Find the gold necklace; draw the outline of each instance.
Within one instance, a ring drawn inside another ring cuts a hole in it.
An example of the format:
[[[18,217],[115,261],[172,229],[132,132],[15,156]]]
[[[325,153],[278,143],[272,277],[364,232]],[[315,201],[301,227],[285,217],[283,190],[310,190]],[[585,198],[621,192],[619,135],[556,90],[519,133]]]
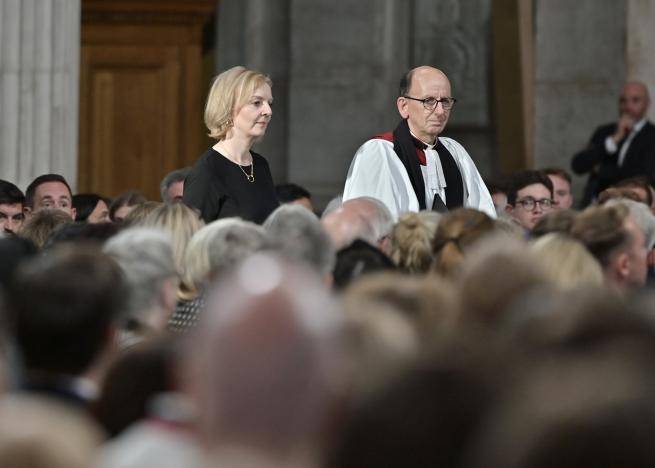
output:
[[[254,166],[253,162],[251,162],[250,167],[250,174],[247,173],[240,164],[237,163],[237,165],[246,177],[246,178],[250,183],[254,183],[255,180],[254,175]]]
[[[216,151],[222,154],[229,160],[238,166],[241,171],[242,171],[249,183],[254,183],[255,180],[254,175],[254,161],[251,161],[250,166],[250,174],[247,173],[240,164],[234,161],[234,160],[227,156],[229,154],[217,144],[214,148]]]

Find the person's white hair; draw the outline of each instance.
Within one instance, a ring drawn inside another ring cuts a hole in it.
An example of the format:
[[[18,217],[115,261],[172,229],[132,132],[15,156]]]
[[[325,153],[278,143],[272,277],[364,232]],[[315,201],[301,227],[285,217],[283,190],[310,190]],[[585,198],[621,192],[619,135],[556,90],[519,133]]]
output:
[[[225,218],[214,221],[197,231],[191,239],[187,247],[185,262],[185,284],[197,292],[211,274],[219,274],[231,268],[251,254],[261,249],[265,244],[266,238],[264,229],[254,223],[237,218]]]
[[[267,219],[263,225],[266,231],[270,248],[285,258],[307,264],[313,268],[322,275],[327,275],[331,273],[336,261],[334,247],[330,238],[323,228],[318,218],[307,209],[299,205],[285,204],[276,209]]]
[[[648,206],[646,204],[625,198],[609,199],[603,206],[614,206],[620,204],[625,205],[629,210],[630,214],[637,225],[642,231],[646,240],[646,245],[649,250],[653,249],[655,242],[655,217]]]
[[[367,196],[364,196],[348,200],[341,205],[346,209],[354,208],[368,219],[374,230],[378,241],[390,235],[394,225],[394,219],[388,207],[381,201],[375,198]]]
[[[362,214],[357,211],[340,208],[321,218],[321,224],[330,237],[335,248],[338,251],[348,246],[357,239],[361,239],[376,247],[378,241],[377,234],[373,227],[371,222]]]
[[[148,313],[157,299],[164,281],[177,277],[177,273],[173,253],[172,241],[170,235],[163,231],[154,228],[134,227],[125,230],[112,237],[105,243],[103,251],[116,260],[123,270],[129,289],[129,294],[124,318],[134,320],[140,323],[145,323],[148,319],[143,315]]]

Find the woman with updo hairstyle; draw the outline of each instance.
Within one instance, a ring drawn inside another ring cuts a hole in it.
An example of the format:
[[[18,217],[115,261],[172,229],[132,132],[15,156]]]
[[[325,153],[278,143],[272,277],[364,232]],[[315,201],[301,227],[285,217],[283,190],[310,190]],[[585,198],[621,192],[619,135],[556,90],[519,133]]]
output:
[[[251,147],[264,136],[272,115],[272,83],[268,76],[238,65],[218,75],[212,84],[205,107],[205,123],[209,131],[209,136],[218,141],[200,157],[185,180],[183,202],[192,207],[198,209],[203,220],[208,223],[219,218],[238,217],[261,224],[279,204],[268,163],[261,155],[251,151]]]
[[[412,274],[423,274],[429,271],[432,260],[432,243],[435,233],[436,223],[432,223],[426,219],[419,213],[406,213],[401,215],[398,221],[394,226],[391,233],[391,257],[394,262],[402,271]]]
[[[433,256],[432,271],[447,277],[452,277],[464,259],[465,250],[486,235],[494,232],[495,228],[494,220],[484,213],[470,208],[459,208],[444,215],[439,222],[433,243]]]

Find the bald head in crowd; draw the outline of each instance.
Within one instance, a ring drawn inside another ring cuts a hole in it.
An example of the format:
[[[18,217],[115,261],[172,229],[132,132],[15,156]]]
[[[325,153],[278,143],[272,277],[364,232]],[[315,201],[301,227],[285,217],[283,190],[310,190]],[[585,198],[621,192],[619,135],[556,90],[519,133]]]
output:
[[[377,245],[377,238],[372,225],[363,215],[356,211],[342,206],[326,215],[321,221],[323,227],[329,235],[336,250],[340,250],[348,246],[357,239],[363,240],[372,245]]]
[[[393,218],[387,207],[380,201],[371,197],[360,197],[344,202],[341,207],[327,214],[322,220],[323,226],[330,236],[337,250],[347,246],[357,239],[361,239],[382,250],[385,254],[389,255],[391,250],[390,236],[393,225]]]
[[[203,326],[193,354],[198,366],[195,376],[202,376],[196,384],[202,435],[216,461],[228,466],[239,466],[245,459],[256,456],[268,466],[316,466],[319,461],[314,459],[335,396],[333,392],[339,377],[340,357],[337,339],[340,328],[340,316],[319,277],[313,271],[288,264],[271,256],[257,254],[247,260],[218,286],[210,296]]]

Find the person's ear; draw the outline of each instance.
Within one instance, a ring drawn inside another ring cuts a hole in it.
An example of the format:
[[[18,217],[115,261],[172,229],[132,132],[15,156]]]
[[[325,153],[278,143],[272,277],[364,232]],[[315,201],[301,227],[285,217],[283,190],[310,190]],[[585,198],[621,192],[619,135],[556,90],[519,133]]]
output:
[[[401,116],[404,119],[408,119],[409,115],[407,107],[408,107],[408,103],[407,99],[401,96],[397,98],[397,105],[398,111]]]
[[[620,252],[616,257],[614,263],[615,270],[617,274],[620,279],[624,279],[628,277],[630,273],[630,259],[628,253]]]
[[[32,215],[32,208],[27,206],[23,206],[23,213],[26,219]]]
[[[74,222],[76,219],[76,208],[71,208],[71,215],[73,219]]]
[[[509,214],[511,214],[513,211],[514,207],[512,205],[508,204],[506,204],[505,207],[505,211]]]

